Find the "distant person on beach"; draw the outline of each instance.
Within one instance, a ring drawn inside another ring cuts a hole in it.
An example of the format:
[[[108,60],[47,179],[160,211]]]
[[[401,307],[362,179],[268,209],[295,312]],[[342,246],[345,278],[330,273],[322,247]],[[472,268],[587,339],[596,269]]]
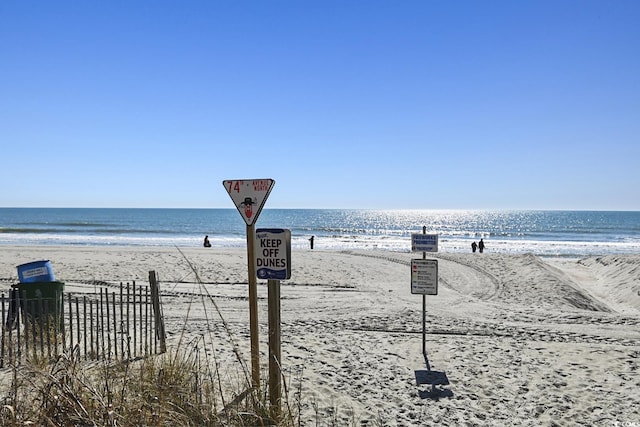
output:
[[[476,252],[477,246],[478,246],[476,242],[475,241],[471,243],[472,252],[474,253]]]
[[[310,240],[309,238],[310,245],[310,249],[313,249],[314,247],[314,236],[311,236]]]
[[[211,244],[209,240],[208,235],[206,235],[204,239],[204,241],[203,246],[206,247],[211,247]]]
[[[483,253],[485,246],[484,241],[483,243],[483,239],[480,239],[478,246],[480,254],[481,253]]]

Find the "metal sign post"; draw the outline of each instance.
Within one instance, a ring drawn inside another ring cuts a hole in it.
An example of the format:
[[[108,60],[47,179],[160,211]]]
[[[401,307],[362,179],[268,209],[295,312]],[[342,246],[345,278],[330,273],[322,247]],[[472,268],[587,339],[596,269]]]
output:
[[[247,252],[249,295],[250,323],[251,358],[252,366],[252,379],[254,388],[260,386],[259,338],[257,284],[255,265],[255,223],[275,182],[271,179],[255,179],[251,180],[223,180],[223,185],[246,223],[247,243]]]
[[[423,251],[422,259],[412,259],[411,264],[411,292],[414,294],[422,294],[422,351],[428,370],[431,370],[426,351],[426,295],[437,295],[438,289],[438,261],[434,259],[426,259],[426,251],[437,252],[438,246],[438,235],[426,235],[426,226],[423,226],[423,234],[412,234],[412,251]]]

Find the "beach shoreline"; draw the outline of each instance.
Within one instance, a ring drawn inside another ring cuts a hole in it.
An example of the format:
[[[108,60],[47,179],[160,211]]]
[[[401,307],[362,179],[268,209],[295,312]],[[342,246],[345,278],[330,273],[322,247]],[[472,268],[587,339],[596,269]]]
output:
[[[356,420],[363,425],[432,425],[611,425],[617,423],[640,423],[639,371],[640,341],[640,255],[602,255],[577,259],[543,258],[529,254],[470,254],[440,252],[426,256],[438,260],[438,295],[426,297],[426,350],[431,370],[445,374],[450,384],[441,386],[440,396],[430,395],[430,387],[415,382],[426,369],[422,348],[422,296],[410,293],[410,261],[422,254],[374,250],[358,251],[293,250],[291,279],[281,283],[282,337],[282,363],[290,378],[299,378],[302,384],[302,418],[308,423],[317,418],[335,417],[341,425]],[[57,279],[66,283],[65,292],[78,294],[94,292],[89,283],[147,282],[150,269],[159,274],[170,349],[183,330],[195,337],[212,331],[210,316],[192,298],[205,294],[215,299],[245,358],[249,356],[246,248],[182,248],[87,246],[3,246],[0,251],[0,284],[6,288],[17,279],[16,265],[36,260],[50,259]],[[266,365],[267,291],[264,281],[258,281],[259,315],[262,362]],[[213,340],[225,338],[219,326],[213,326]]]

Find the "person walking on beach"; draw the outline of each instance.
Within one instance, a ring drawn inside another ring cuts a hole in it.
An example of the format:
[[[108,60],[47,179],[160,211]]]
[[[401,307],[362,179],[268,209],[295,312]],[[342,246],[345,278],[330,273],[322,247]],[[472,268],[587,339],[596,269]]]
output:
[[[206,248],[211,247],[211,244],[209,240],[208,235],[206,235],[204,239],[203,247],[204,246]]]
[[[313,249],[314,247],[314,236],[311,236],[310,240],[309,238],[310,245],[310,249]]]
[[[483,253],[485,246],[484,241],[483,243],[483,239],[480,239],[478,246],[479,252],[482,253]]]
[[[472,252],[474,253],[476,252],[477,246],[478,246],[476,242],[475,241],[471,243]]]

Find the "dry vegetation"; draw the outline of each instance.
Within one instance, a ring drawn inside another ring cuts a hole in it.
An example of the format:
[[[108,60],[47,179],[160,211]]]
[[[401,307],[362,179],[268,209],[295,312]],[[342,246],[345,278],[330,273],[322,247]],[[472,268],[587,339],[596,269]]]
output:
[[[22,363],[15,361],[3,370],[0,419],[0,426],[177,426],[259,426],[268,425],[291,426],[300,425],[300,419],[290,404],[286,379],[283,378],[284,394],[280,411],[276,413],[269,405],[266,383],[253,388],[248,369],[223,319],[237,363],[237,373],[221,372],[215,356],[217,350],[203,351],[204,343],[199,340],[183,343],[186,322],[176,350],[170,349],[164,354],[134,360],[89,362],[82,358],[78,347],[70,348],[54,360],[33,356]],[[295,398],[298,415],[300,408],[300,387]],[[209,297],[218,315],[222,318],[215,302]],[[196,279],[201,283],[196,271],[192,266]],[[231,384],[228,378],[236,378]]]
[[[130,362],[108,362],[90,363],[80,360],[75,350],[61,356],[53,364],[45,365],[30,362],[10,369],[10,386],[4,391],[0,421],[3,426],[174,426],[215,426],[296,425],[296,421],[290,411],[274,420],[269,417],[268,401],[259,389],[251,388],[247,382],[237,384],[235,390],[220,381],[220,374],[196,358],[197,352],[188,351],[171,353]]]

